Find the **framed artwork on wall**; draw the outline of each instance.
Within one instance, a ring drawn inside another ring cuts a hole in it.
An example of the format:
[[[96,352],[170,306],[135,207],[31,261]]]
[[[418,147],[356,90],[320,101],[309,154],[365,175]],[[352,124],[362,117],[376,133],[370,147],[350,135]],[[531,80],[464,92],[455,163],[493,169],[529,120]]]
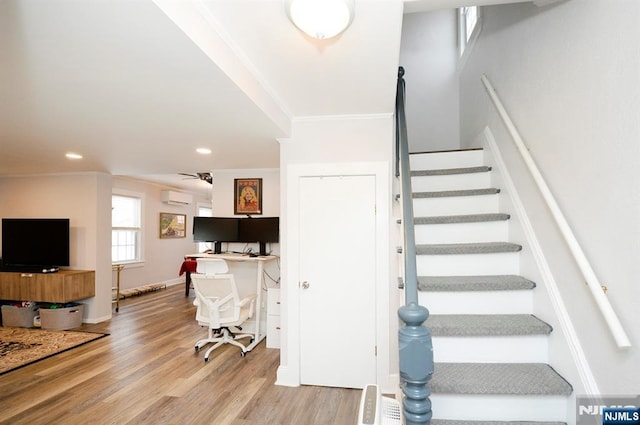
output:
[[[234,214],[239,215],[245,214],[250,215],[262,214],[262,178],[246,178],[244,179],[234,179]]]
[[[159,221],[160,239],[181,238],[186,238],[186,215],[184,214],[169,213],[161,212]]]

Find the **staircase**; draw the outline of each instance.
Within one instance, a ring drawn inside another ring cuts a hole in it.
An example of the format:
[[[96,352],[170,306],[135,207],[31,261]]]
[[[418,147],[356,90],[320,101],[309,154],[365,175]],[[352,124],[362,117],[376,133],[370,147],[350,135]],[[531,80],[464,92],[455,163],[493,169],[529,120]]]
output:
[[[519,275],[519,259],[522,246],[509,238],[510,215],[499,207],[500,189],[491,186],[491,167],[484,166],[482,149],[452,152],[413,154],[410,159],[411,167],[419,292],[419,303],[427,307],[431,315],[426,323],[433,336],[435,371],[430,383],[433,415],[432,425],[557,424],[566,423],[569,411],[567,399],[573,388],[547,362],[550,326],[533,315],[533,293],[536,284]]]

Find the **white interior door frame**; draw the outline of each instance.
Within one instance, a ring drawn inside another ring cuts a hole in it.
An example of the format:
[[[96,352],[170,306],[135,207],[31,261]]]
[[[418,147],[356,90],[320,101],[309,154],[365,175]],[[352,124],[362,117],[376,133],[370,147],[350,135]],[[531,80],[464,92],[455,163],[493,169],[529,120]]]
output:
[[[376,376],[378,384],[385,386],[391,381],[389,349],[390,339],[390,294],[395,291],[391,284],[390,271],[390,239],[391,183],[390,164],[385,161],[378,162],[359,162],[304,164],[292,164],[287,167],[282,186],[285,206],[281,215],[281,303],[282,307],[281,314],[282,337],[281,344],[281,362],[277,374],[277,385],[300,386],[300,327],[299,322],[300,310],[298,278],[300,274],[300,261],[297,231],[299,224],[299,199],[300,179],[306,177],[335,176],[360,176],[369,175],[375,177],[376,214],[375,223],[377,245],[375,254],[376,260],[376,339],[377,343]]]

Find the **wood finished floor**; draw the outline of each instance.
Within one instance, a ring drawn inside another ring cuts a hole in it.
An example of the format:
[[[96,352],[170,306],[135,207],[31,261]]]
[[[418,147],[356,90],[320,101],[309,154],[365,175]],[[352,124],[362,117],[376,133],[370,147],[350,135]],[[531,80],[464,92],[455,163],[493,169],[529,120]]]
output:
[[[83,330],[110,333],[107,337],[0,376],[0,424],[123,424],[308,425],[350,425],[356,423],[361,390],[307,386],[293,388],[274,385],[280,350],[265,348],[264,341],[245,357],[241,357],[238,348],[228,345],[215,350],[209,363],[204,364],[202,351],[196,355],[193,347],[195,342],[207,334],[194,320],[195,310],[192,304],[193,296],[185,299],[183,286],[177,285],[161,291],[125,300],[110,321],[93,325],[83,325]]]

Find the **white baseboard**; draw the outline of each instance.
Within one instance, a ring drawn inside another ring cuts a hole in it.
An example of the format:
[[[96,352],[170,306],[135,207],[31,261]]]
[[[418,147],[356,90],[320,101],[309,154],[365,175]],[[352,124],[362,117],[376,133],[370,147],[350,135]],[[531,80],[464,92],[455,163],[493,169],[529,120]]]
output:
[[[185,278],[176,278],[168,280],[160,282],[157,283],[164,284],[168,287],[169,286],[181,285],[185,285]]]
[[[527,240],[528,246],[532,253],[533,257],[542,277],[543,283],[548,293],[554,311],[566,340],[566,344],[573,359],[576,369],[587,395],[595,395],[600,394],[599,389],[584,352],[554,277],[535,233],[533,227],[507,168],[491,130],[486,126],[479,137],[486,150],[490,152],[495,162],[495,171],[499,172],[504,183],[503,192],[508,195],[515,210],[512,219],[517,219]]]
[[[293,377],[290,370],[285,366],[280,365],[277,370],[277,375],[275,385],[285,386],[292,387],[299,387],[300,385],[298,374],[295,374],[295,377]]]

